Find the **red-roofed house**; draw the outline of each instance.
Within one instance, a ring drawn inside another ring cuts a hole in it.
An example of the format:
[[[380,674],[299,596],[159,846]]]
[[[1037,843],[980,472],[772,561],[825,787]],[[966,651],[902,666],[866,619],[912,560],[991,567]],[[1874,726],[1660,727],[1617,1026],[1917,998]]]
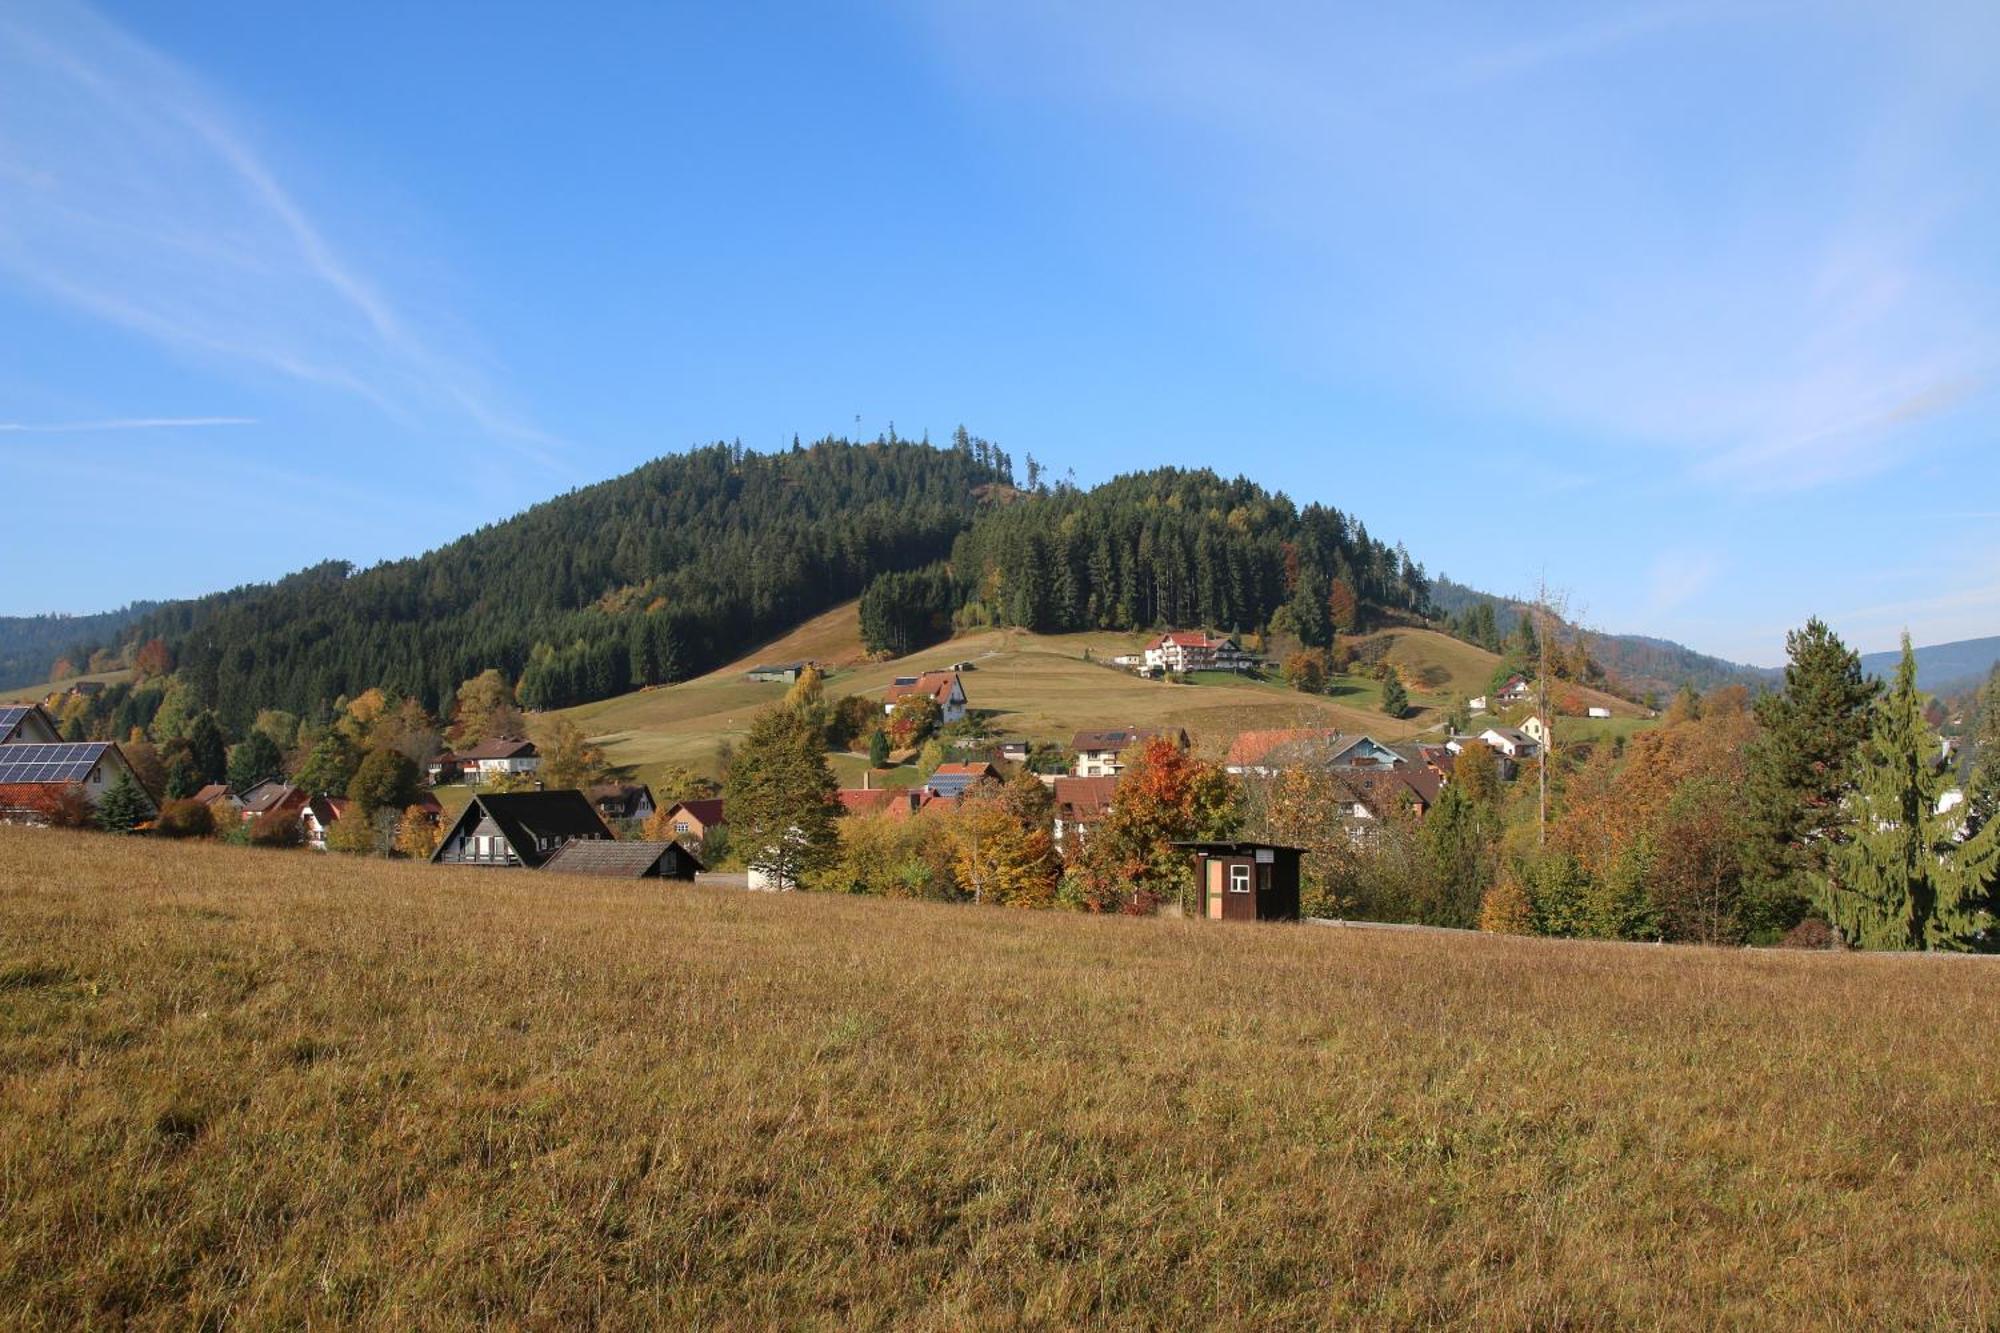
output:
[[[865,788],[840,790],[837,795],[843,814],[860,815],[887,814],[898,817],[907,817],[921,808],[924,793],[914,788]]]
[[[1117,775],[1084,777],[1058,776],[1053,783],[1054,809],[1053,837],[1058,847],[1067,852],[1073,844],[1079,847],[1087,838],[1090,830],[1102,821],[1110,810],[1119,781]]]
[[[1254,658],[1240,648],[1232,638],[1212,636],[1203,631],[1171,631],[1160,635],[1146,645],[1143,654],[1147,669],[1181,673],[1200,670],[1245,670],[1254,664]]]
[[[301,826],[306,846],[323,852],[327,849],[327,835],[335,823],[349,815],[354,804],[346,798],[326,796],[314,796],[307,801],[300,815]]]
[[[925,783],[925,789],[934,796],[945,798],[958,798],[982,780],[1000,781],[1000,773],[989,763],[946,763],[939,766]]]
[[[961,721],[966,717],[967,697],[959,674],[954,671],[930,671],[914,677],[899,677],[890,686],[885,696],[884,713],[892,712],[898,703],[911,696],[928,696],[938,704],[941,723],[948,724]]]
[[[723,800],[719,798],[705,798],[678,802],[668,809],[666,818],[668,827],[677,841],[692,840],[705,841],[712,831],[726,826]]]
[[[1342,735],[1338,728],[1283,728],[1243,731],[1234,738],[1224,760],[1225,771],[1237,775],[1271,776],[1289,763],[1296,763],[1300,754],[1307,751],[1322,751],[1329,756],[1338,748]]]

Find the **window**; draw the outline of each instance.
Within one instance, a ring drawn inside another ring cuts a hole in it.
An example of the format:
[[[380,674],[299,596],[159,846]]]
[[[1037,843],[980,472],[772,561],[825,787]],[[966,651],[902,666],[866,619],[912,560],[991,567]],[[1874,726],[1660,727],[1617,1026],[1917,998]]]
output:
[[[1231,893],[1249,893],[1251,888],[1251,871],[1249,866],[1237,864],[1229,866],[1229,888]]]
[[[675,832],[682,834],[690,833],[690,824],[686,821],[676,821],[675,826]]]

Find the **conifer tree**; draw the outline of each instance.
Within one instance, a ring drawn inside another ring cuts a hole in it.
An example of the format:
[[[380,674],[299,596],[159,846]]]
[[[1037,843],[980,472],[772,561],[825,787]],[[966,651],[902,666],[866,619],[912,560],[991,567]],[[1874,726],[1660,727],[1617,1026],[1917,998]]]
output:
[[[1382,701],[1382,711],[1393,718],[1401,718],[1407,713],[1409,706],[1409,696],[1399,674],[1392,670],[1383,680]]]
[[[1907,633],[1895,683],[1873,709],[1870,734],[1857,764],[1853,836],[1834,854],[1825,902],[1831,923],[1850,941],[1868,949],[1961,950],[1993,948],[1995,874],[2000,873],[2000,822],[1992,822],[1965,839],[1967,809],[1963,801],[1940,813],[1940,799],[1951,781],[1941,766],[1938,739],[1924,719],[1924,697],[1916,690],[1916,662]]]
[[[95,817],[100,828],[113,833],[127,833],[154,813],[152,803],[128,772],[122,771],[96,805]]]
[[[1761,731],[1750,748],[1746,807],[1749,829],[1745,845],[1746,871],[1764,883],[1791,882],[1794,892],[1809,891],[1808,880],[1823,877],[1834,849],[1846,838],[1849,822],[1845,801],[1852,788],[1852,767],[1869,732],[1868,708],[1880,687],[1862,673],[1859,657],[1816,617],[1788,636],[1784,691],[1759,698],[1754,711]]]
[[[282,756],[276,743],[263,731],[252,731],[246,738],[229,751],[226,769],[227,782],[238,792],[245,791],[260,782],[278,775],[282,767]]]

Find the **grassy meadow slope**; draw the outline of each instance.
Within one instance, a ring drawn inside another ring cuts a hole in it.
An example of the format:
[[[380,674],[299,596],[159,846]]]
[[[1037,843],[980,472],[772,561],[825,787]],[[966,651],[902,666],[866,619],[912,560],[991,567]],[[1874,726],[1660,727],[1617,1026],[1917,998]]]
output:
[[[856,605],[848,604],[716,672],[681,685],[651,689],[567,710],[567,714],[603,743],[611,760],[646,779],[667,763],[711,769],[718,742],[740,740],[757,711],[783,696],[785,686],[747,682],[742,674],[754,663],[808,658],[836,665],[828,691],[880,696],[894,677],[967,659],[977,664],[964,680],[974,709],[990,711],[1000,734],[1063,742],[1080,729],[1110,726],[1185,726],[1203,754],[1219,755],[1239,730],[1264,727],[1333,726],[1390,740],[1437,732],[1451,700],[1484,692],[1499,658],[1433,630],[1399,626],[1354,640],[1360,645],[1386,640],[1385,656],[1414,681],[1412,715],[1399,722],[1380,713],[1380,684],[1360,677],[1342,677],[1326,696],[1307,696],[1275,683],[1213,676],[1191,686],[1144,680],[1101,665],[1112,656],[1137,650],[1147,636],[1104,632],[1044,636],[1010,628],[972,632],[897,661],[871,663],[861,642]],[[1585,691],[1590,702],[1615,706],[1622,719],[1641,711],[1627,702]],[[844,781],[859,782],[859,762],[837,765]]]
[[[1451,1322],[1486,1326],[1992,1324],[2000,1315],[2000,1201],[1992,1191],[1997,975],[1982,960],[1763,954],[1291,926],[1223,926],[556,879],[0,828],[0,1077],[10,1128],[0,1139],[0,1306],[20,1325],[903,1325],[920,1327]]]
[[[1123,725],[1188,727],[1202,752],[1219,754],[1238,730],[1258,727],[1329,725],[1395,740],[1435,729],[1454,695],[1483,691],[1497,658],[1441,634],[1421,629],[1388,630],[1390,660],[1417,670],[1436,665],[1444,683],[1413,693],[1414,713],[1400,723],[1381,714],[1378,684],[1345,677],[1328,696],[1306,696],[1276,683],[1223,679],[1185,686],[1144,680],[1100,664],[1114,655],[1135,651],[1147,636],[1104,632],[1046,636],[1012,629],[973,632],[899,660],[871,664],[861,644],[856,607],[850,604],[712,674],[677,686],[650,689],[566,711],[605,746],[612,761],[645,776],[668,763],[709,768],[719,741],[740,739],[758,710],[784,695],[784,686],[746,682],[742,672],[757,662],[813,658],[839,666],[828,685],[830,693],[880,695],[895,677],[961,660],[977,663],[964,680],[974,709],[994,712],[994,725],[1001,734],[1064,742],[1079,729]]]

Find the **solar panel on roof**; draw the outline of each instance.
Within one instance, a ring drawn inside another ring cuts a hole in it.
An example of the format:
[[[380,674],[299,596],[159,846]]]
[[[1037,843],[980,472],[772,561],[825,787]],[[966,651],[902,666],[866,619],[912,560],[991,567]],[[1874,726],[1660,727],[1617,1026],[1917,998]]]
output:
[[[0,784],[83,782],[110,746],[108,742],[18,743],[0,747]]]

